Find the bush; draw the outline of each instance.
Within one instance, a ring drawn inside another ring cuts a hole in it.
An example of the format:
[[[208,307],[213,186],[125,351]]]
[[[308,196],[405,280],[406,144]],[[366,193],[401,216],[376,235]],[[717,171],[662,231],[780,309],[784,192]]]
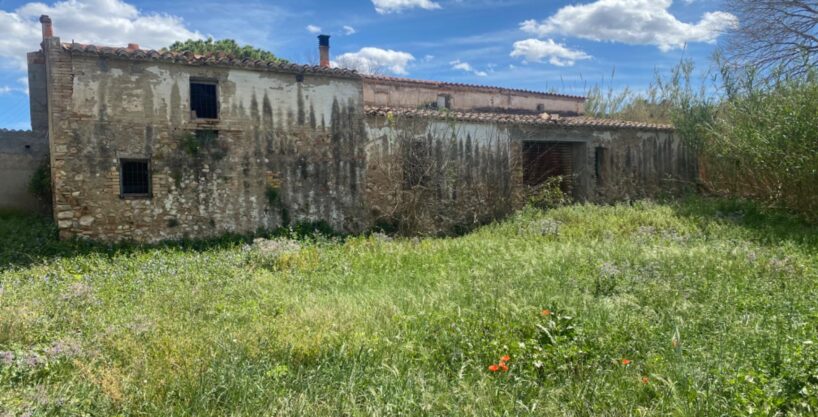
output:
[[[536,186],[531,187],[529,194],[529,204],[535,207],[545,209],[558,207],[569,203],[571,198],[564,192],[562,188],[565,179],[561,176],[555,176],[547,179],[542,183]]]
[[[818,222],[818,194],[812,189],[818,178],[818,72],[787,78],[770,73],[761,78],[754,69],[722,65],[718,75],[704,74],[700,80],[714,81],[715,85],[695,83],[694,66],[690,60],[683,60],[665,77],[658,75],[645,94],[639,94],[627,89],[617,94],[611,87],[606,92],[598,86],[589,90],[586,112],[597,117],[608,117],[628,120],[673,123],[677,134],[698,154],[700,180],[707,190],[718,195],[753,199],[769,207],[784,208],[813,222]]]
[[[769,205],[787,208],[803,215],[809,220],[818,222],[818,195],[813,187],[818,181],[818,80],[814,74],[801,78],[756,84],[751,73],[746,73],[739,80],[728,83],[732,95],[721,106],[702,149],[705,165],[705,179],[712,189],[721,194],[751,198]]]
[[[49,205],[51,204],[52,192],[50,164],[49,160],[45,160],[35,171],[29,183],[29,192],[31,193],[44,203]]]

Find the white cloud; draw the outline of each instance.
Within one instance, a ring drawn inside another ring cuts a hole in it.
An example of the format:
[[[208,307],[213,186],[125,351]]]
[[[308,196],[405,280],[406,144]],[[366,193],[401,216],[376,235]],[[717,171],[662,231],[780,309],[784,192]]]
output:
[[[306,26],[307,31],[311,32],[309,33],[317,34],[321,32],[322,31],[321,27],[314,25],[311,24]]]
[[[346,25],[344,25],[343,28],[345,35],[351,35],[356,33],[357,31],[354,27]]]
[[[598,41],[611,41],[629,44],[641,44],[656,45],[663,51],[679,48],[690,42],[714,42],[720,34],[738,24],[738,20],[734,15],[721,11],[706,13],[698,23],[693,24],[680,21],[668,11],[673,2],[672,0],[598,0],[592,3],[566,6],[558,10],[554,15],[543,21],[527,20],[520,24],[521,30],[539,37],[544,37],[551,34],[559,34]]]
[[[379,73],[387,71],[391,72],[395,74],[404,75],[408,74],[406,68],[409,63],[415,60],[414,56],[409,53],[400,51],[389,50],[373,47],[364,47],[357,52],[347,53],[338,56],[334,63],[336,66],[353,69],[365,74]]]
[[[419,8],[427,10],[441,9],[440,5],[430,0],[371,0],[374,6],[376,11],[381,14],[384,14],[396,12],[401,12],[408,9]]]
[[[533,39],[525,39],[527,40],[518,41],[513,44],[513,50],[510,55],[512,57],[522,57],[525,61],[534,62],[541,62],[547,58],[550,63],[557,66],[573,66],[576,61],[591,59],[591,56],[582,51],[571,49],[550,39],[545,40]]]
[[[60,37],[63,42],[91,43],[114,46],[124,46],[130,43],[139,43],[142,47],[159,48],[169,45],[175,41],[203,37],[200,33],[188,29],[181,18],[165,14],[146,14],[141,12],[134,6],[121,0],[66,0],[49,5],[37,2],[28,3],[12,11],[0,11],[0,56],[11,62],[17,69],[25,69],[25,53],[37,50],[41,41],[41,29],[38,19],[41,14],[47,14],[52,18],[55,35]]]
[[[29,95],[29,80],[27,76],[26,77],[22,77],[18,78],[18,82],[22,85],[21,89],[20,89],[24,94]]]
[[[467,62],[463,62],[459,60],[449,62],[451,66],[452,64],[452,69],[463,70],[461,71],[469,72],[481,77],[484,77],[488,75],[485,71],[479,71],[474,68]]]
[[[8,86],[0,86],[0,95],[2,95],[10,93],[15,90]]]

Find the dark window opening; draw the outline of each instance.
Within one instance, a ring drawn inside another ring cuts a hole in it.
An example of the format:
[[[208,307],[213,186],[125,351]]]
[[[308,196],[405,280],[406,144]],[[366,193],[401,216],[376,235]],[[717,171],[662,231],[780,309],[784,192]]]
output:
[[[540,185],[550,178],[555,177],[562,177],[561,189],[565,192],[570,194],[573,171],[573,150],[575,145],[570,143],[540,142],[523,142],[523,180],[525,185],[530,186],[536,186]]]
[[[150,197],[151,191],[151,184],[149,160],[136,160],[122,159],[120,162],[120,175],[121,197]]]
[[[217,83],[213,82],[205,82],[190,82],[190,89],[191,110],[194,114],[194,117],[198,119],[218,119]]]
[[[537,107],[537,112],[541,113],[545,112],[545,105],[543,104],[538,104]]]
[[[605,164],[606,154],[606,149],[603,147],[595,147],[595,172],[596,180],[598,185],[603,185],[604,183]]]
[[[437,96],[436,107],[438,109],[451,109],[452,105],[452,100],[450,95],[444,94],[442,94]]]

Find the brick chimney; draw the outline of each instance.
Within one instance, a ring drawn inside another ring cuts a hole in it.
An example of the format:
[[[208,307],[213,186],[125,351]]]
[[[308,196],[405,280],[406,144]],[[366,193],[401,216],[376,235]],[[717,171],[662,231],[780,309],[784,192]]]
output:
[[[329,68],[330,66],[329,44],[329,40],[330,36],[328,35],[318,35],[319,43],[320,67]]]
[[[42,34],[43,40],[50,39],[53,37],[53,33],[52,22],[48,15],[41,15],[39,19],[42,26]]]

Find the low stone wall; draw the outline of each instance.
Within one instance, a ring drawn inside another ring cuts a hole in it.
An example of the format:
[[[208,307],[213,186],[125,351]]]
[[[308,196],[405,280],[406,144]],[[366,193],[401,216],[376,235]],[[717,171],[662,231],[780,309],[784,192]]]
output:
[[[24,131],[4,130],[0,129],[0,210],[27,211],[46,212],[49,202],[42,201],[29,192],[29,186],[32,176],[40,165],[48,159],[48,144],[46,138],[42,135],[37,135],[30,131]]]

